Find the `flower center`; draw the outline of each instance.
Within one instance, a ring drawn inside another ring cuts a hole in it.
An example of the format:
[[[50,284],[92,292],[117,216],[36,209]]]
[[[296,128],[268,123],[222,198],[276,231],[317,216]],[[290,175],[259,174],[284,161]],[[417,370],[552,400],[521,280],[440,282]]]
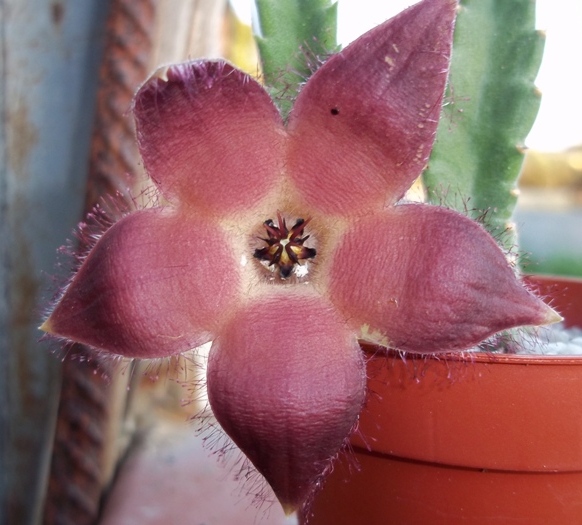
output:
[[[293,227],[288,229],[284,218],[277,211],[277,224],[271,219],[266,220],[263,224],[268,236],[259,238],[266,243],[266,246],[256,249],[254,253],[254,257],[266,263],[267,266],[279,271],[281,278],[285,279],[290,276],[296,265],[300,265],[302,260],[311,259],[315,257],[316,253],[315,249],[304,246],[304,242],[311,236],[308,235],[304,236],[305,226],[309,223],[310,219],[305,220],[301,218],[297,219]]]

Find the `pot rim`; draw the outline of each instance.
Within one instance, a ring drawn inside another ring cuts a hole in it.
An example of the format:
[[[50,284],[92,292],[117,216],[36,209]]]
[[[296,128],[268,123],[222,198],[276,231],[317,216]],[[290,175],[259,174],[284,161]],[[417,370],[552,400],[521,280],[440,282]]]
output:
[[[371,394],[361,415],[359,428],[350,441],[354,447],[410,461],[418,461],[465,468],[505,471],[544,472],[582,472],[582,412],[579,401],[582,397],[582,356],[543,356],[468,352],[453,354],[404,354],[384,351],[368,359],[368,383]],[[582,325],[582,279],[528,278],[543,296],[550,296],[564,317],[570,316],[570,324]],[[366,350],[379,352],[377,348],[367,346]]]
[[[537,365],[549,366],[582,365],[582,355],[548,355],[526,354],[506,354],[491,352],[471,352],[467,351],[460,353],[423,354],[419,353],[404,353],[392,350],[384,351],[382,355],[377,354],[369,356],[369,360],[384,360],[392,358],[406,361],[410,360],[460,362],[465,362],[470,364],[479,363],[514,365],[528,366]],[[365,350],[368,354],[371,351],[366,348]]]

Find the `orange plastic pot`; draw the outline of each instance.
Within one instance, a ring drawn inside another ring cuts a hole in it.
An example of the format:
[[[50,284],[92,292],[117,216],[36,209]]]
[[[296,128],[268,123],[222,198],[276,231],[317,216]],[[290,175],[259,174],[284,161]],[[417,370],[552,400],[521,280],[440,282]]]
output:
[[[372,358],[368,365],[370,396],[360,421],[359,431],[351,440],[352,450],[343,454],[303,522],[312,525],[496,525],[509,524],[538,525],[582,525],[582,357],[522,356],[479,353],[468,356],[407,357],[406,362],[397,356]],[[531,278],[532,287],[537,288],[565,318],[566,324],[582,326],[582,280]]]

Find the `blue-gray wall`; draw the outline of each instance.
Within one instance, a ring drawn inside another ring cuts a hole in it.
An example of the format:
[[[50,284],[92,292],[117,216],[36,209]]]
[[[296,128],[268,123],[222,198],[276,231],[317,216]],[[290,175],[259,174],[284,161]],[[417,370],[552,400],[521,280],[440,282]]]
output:
[[[43,309],[50,297],[51,277],[55,272],[56,247],[63,244],[80,218],[83,206],[98,67],[107,5],[107,0],[0,0],[0,376],[0,523],[26,525],[40,521],[39,507],[44,491],[58,395],[60,362],[38,340],[41,335],[37,328]]]

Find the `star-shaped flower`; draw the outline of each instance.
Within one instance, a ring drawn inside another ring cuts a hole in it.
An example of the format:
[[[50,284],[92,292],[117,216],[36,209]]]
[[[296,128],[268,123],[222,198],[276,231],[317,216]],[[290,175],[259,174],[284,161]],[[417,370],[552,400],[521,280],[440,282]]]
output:
[[[467,349],[499,331],[522,324],[543,324],[555,320],[555,313],[521,286],[501,249],[480,225],[453,211],[429,205],[400,203],[404,194],[426,165],[433,142],[448,72],[456,4],[455,0],[425,0],[366,34],[322,65],[302,88],[286,124],[268,94],[255,80],[223,61],[196,61],[173,65],[148,80],[136,94],[134,107],[139,145],[146,170],[165,200],[162,206],[132,212],[108,229],[89,253],[42,328],[48,332],[110,353],[135,358],[157,358],[182,353],[212,340],[207,375],[209,401],[219,423],[271,485],[284,508],[292,511],[307,502],[356,424],[366,396],[366,373],[360,339],[403,351],[438,352]]]

